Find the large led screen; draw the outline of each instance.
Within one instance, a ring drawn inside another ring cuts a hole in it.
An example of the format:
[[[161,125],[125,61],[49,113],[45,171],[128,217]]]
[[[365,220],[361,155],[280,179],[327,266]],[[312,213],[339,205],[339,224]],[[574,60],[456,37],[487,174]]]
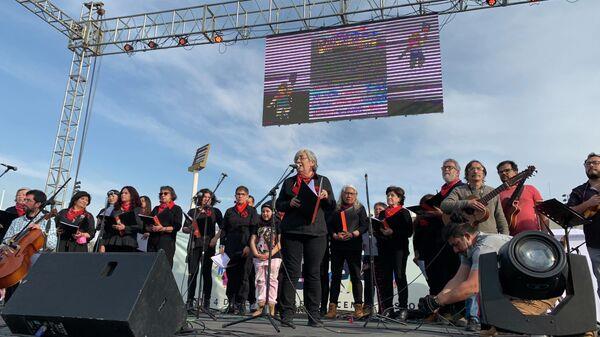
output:
[[[263,126],[327,121],[443,112],[443,101],[438,16],[433,15],[311,32],[267,37],[266,41],[263,121]]]

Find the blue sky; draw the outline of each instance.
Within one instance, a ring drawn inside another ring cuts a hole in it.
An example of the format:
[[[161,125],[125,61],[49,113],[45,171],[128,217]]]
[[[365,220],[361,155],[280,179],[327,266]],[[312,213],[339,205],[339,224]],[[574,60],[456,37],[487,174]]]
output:
[[[188,205],[193,175],[187,172],[197,146],[212,143],[207,167],[200,175],[200,186],[213,188],[221,172],[229,175],[218,192],[223,209],[231,206],[236,185],[245,184],[258,199],[263,196],[289,163],[297,149],[307,147],[318,155],[320,172],[331,179],[337,194],[343,184],[355,184],[364,203],[364,172],[369,173],[371,202],[383,200],[386,185],[398,185],[407,189],[407,204],[415,204],[424,193],[435,192],[441,184],[440,169],[442,159],[454,157],[464,166],[469,159],[480,159],[488,168],[488,184],[500,184],[494,166],[503,159],[513,159],[523,166],[534,163],[540,172],[530,181],[539,188],[544,197],[558,197],[585,180],[582,163],[588,152],[599,152],[597,99],[600,86],[600,66],[597,61],[600,2],[581,0],[573,3],[557,0],[536,4],[458,14],[441,32],[445,113],[441,114],[263,128],[261,124],[264,43],[263,39],[230,46],[197,46],[190,50],[174,49],[141,54],[110,56],[103,58],[90,129],[80,175],[83,188],[93,194],[92,210],[98,211],[106,190],[132,184],[155,202],[160,185],[172,185],[180,196],[179,204]],[[0,7],[0,32],[3,42],[0,52],[1,143],[0,162],[16,165],[19,171],[0,178],[0,191],[7,190],[3,207],[11,205],[16,187],[44,188],[71,57],[65,38],[14,1],[3,1]],[[108,17],[198,4],[191,1],[105,1]],[[55,0],[73,17],[78,17],[80,3],[75,1]]]

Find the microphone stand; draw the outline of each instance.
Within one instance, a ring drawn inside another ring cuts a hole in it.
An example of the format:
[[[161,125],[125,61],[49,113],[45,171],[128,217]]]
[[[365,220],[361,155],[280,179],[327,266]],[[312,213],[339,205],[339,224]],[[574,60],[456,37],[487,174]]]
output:
[[[109,199],[107,196],[106,201],[105,208],[104,208],[102,217],[100,221],[97,226],[98,230],[99,228],[99,233],[95,244],[93,248],[93,252],[98,252],[99,248],[100,247],[102,238],[104,234],[104,225],[106,214],[106,210],[109,206]]]
[[[6,173],[12,169],[9,168],[7,168],[4,170],[5,171],[0,174],[0,178],[6,174]]]
[[[192,279],[196,278],[198,283],[199,295],[196,307],[196,318],[198,318],[201,312],[206,314],[215,321],[217,321],[216,317],[210,310],[210,308],[206,309],[203,306],[204,299],[203,284],[203,276],[201,273],[201,267],[204,267],[204,257],[206,253],[206,247],[211,243],[209,239],[207,243],[205,236],[200,239],[203,240],[202,245],[201,252],[198,265],[196,269],[191,275]],[[190,232],[190,236],[188,244],[188,257],[191,251],[192,252],[194,247],[193,226]],[[221,173],[221,176],[218,181],[216,186],[212,192],[213,198],[215,197],[215,194],[221,184],[227,176],[225,173]],[[208,216],[205,216],[202,234],[206,235],[207,231]],[[196,221],[198,207],[196,206],[194,210],[192,225],[193,225],[193,221]],[[192,289],[195,296],[196,289]],[[188,258],[188,267],[190,262]]]
[[[373,305],[371,309],[371,313],[364,323],[363,327],[366,328],[369,322],[376,319],[381,323],[387,328],[384,321],[388,321],[404,325],[407,323],[402,322],[375,312],[375,292],[376,284],[375,269],[374,260],[373,229],[370,202],[368,182],[368,176],[365,172],[365,181],[367,204],[369,223],[368,229],[369,253],[369,263],[371,283],[371,291],[372,301]],[[381,304],[378,303],[378,309],[381,308]],[[378,302],[380,299],[378,295]]]
[[[290,172],[286,174],[288,168],[279,180],[266,196],[261,199],[257,206],[261,204],[270,195],[273,210],[273,214],[271,219],[270,232],[267,239],[268,254],[267,267],[265,271],[265,284],[266,288],[265,299],[265,304],[263,307],[263,311],[260,315],[243,318],[233,322],[227,323],[222,326],[223,328],[256,319],[262,318],[266,318],[276,331],[279,333],[280,331],[279,327],[276,325],[275,320],[294,329],[294,326],[290,325],[279,318],[272,315],[269,310],[271,271],[272,254],[273,246],[272,247],[273,240],[273,236],[275,232],[275,219],[277,212],[275,204],[275,197],[279,187],[294,171],[296,167],[291,167]]]

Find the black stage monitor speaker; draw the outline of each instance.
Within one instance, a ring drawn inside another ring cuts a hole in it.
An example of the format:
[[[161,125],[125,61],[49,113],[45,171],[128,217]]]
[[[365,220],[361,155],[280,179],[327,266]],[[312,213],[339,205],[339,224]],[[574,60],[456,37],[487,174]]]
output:
[[[107,253],[103,254],[81,253],[54,253],[42,254],[11,298],[2,312],[2,316],[12,333],[19,334],[51,336],[101,337],[169,337],[174,335],[184,323],[186,316],[184,304],[165,254],[162,251],[158,253]]]

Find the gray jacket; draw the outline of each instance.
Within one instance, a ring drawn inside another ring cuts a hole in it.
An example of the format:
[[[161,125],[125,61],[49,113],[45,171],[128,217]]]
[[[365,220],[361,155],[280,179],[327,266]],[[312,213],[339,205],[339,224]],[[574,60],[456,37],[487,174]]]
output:
[[[446,213],[451,213],[462,210],[468,207],[468,197],[475,194],[479,199],[495,189],[491,187],[484,185],[478,190],[472,190],[467,183],[465,185],[454,188],[449,195],[445,198],[441,204],[441,209]],[[509,235],[509,227],[500,202],[497,196],[489,201],[487,207],[490,213],[490,217],[485,221],[479,224],[479,229],[481,232],[493,234],[499,233]]]

